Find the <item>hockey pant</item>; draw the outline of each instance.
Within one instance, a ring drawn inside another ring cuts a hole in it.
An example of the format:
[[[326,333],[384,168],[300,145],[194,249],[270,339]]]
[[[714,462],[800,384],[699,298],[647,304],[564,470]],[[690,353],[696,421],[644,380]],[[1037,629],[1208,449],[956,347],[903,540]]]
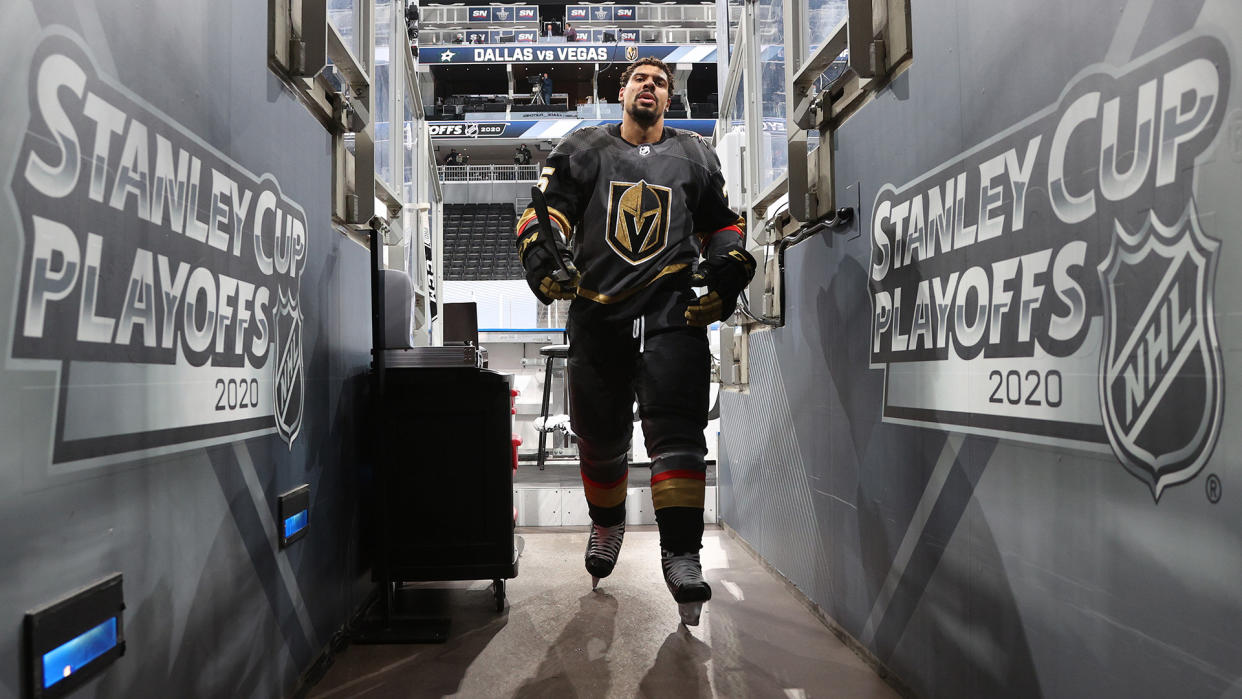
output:
[[[624,521],[628,473],[628,456],[634,421],[633,408],[636,398],[647,450],[652,460],[651,490],[662,548],[677,553],[698,552],[702,541],[705,482],[705,429],[707,421],[710,371],[710,353],[705,329],[686,326],[680,313],[653,312],[634,320],[575,323],[572,316],[567,324],[569,333],[568,380],[571,424],[578,437],[582,479],[592,522],[609,527]]]

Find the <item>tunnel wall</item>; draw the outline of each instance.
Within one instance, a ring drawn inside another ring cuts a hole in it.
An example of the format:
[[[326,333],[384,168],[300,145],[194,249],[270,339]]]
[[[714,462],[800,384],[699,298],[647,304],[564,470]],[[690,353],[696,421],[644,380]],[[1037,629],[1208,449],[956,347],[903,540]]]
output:
[[[359,545],[359,412],[370,349],[368,252],[330,228],[331,144],[328,133],[267,68],[267,3],[104,0],[74,3],[8,2],[0,35],[7,96],[0,104],[0,160],[4,183],[0,201],[0,335],[4,343],[0,390],[0,549],[5,552],[0,587],[0,696],[20,696],[22,614],[118,571],[124,577],[126,654],[77,696],[220,697],[285,696],[363,599],[370,581]],[[283,550],[277,545],[277,496],[303,483],[310,486],[309,531]]]
[[[1239,183],[1242,179],[1239,47],[1242,13],[1228,1],[1003,3],[963,0],[911,3],[914,62],[834,134],[837,204],[858,210],[853,226],[809,239],[787,251],[786,325],[749,334],[749,389],[722,393],[721,519],[919,696],[1070,697],[1242,696],[1242,546],[1242,442],[1235,402],[1242,385],[1242,300]]]

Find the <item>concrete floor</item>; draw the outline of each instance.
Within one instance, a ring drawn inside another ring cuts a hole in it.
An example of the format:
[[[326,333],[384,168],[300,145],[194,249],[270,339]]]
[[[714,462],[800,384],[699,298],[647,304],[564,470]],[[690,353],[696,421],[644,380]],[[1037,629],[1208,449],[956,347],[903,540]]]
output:
[[[342,651],[309,696],[329,698],[440,697],[828,697],[897,697],[897,693],[828,630],[784,584],[726,532],[709,526],[701,558],[714,595],[697,627],[687,628],[679,624],[677,607],[664,586],[658,560],[658,533],[651,526],[629,529],[616,570],[593,592],[582,562],[586,527],[519,529],[524,545],[518,577],[507,582],[508,605],[497,614],[488,581],[409,585],[407,600],[419,614],[449,616],[452,626],[447,643],[418,645],[352,645]]]

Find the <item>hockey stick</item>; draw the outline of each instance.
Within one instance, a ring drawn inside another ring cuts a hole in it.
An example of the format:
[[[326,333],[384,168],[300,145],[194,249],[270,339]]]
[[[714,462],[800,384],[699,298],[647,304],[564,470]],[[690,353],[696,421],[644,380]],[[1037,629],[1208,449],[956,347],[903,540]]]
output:
[[[572,275],[560,253],[560,251],[552,237],[554,233],[544,194],[536,185],[531,188],[531,203],[542,231],[546,233],[541,240],[546,249],[552,254],[558,265],[558,270],[552,273],[552,279],[559,284],[564,284],[572,279]]]

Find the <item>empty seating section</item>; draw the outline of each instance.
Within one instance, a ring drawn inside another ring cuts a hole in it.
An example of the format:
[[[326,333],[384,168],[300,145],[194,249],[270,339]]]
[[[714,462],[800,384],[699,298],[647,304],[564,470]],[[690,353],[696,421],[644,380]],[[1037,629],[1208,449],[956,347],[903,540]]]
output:
[[[487,95],[452,95],[443,99],[443,103],[434,105],[424,105],[424,112],[425,117],[432,120],[462,120],[470,113],[505,113],[511,104],[507,95],[499,94]]]
[[[569,111],[575,111],[576,105],[572,108],[565,93],[553,93],[551,104],[533,104],[533,95],[523,92],[511,97],[507,95],[453,95],[443,98],[442,103],[424,106],[424,115],[427,119],[435,121],[467,120],[485,113],[504,114],[511,108],[522,113],[537,112],[547,112],[560,114]]]
[[[516,223],[516,212],[512,204],[483,203],[479,204],[446,204],[444,208],[444,274],[447,281],[523,279],[524,274],[516,253],[514,228]]]

